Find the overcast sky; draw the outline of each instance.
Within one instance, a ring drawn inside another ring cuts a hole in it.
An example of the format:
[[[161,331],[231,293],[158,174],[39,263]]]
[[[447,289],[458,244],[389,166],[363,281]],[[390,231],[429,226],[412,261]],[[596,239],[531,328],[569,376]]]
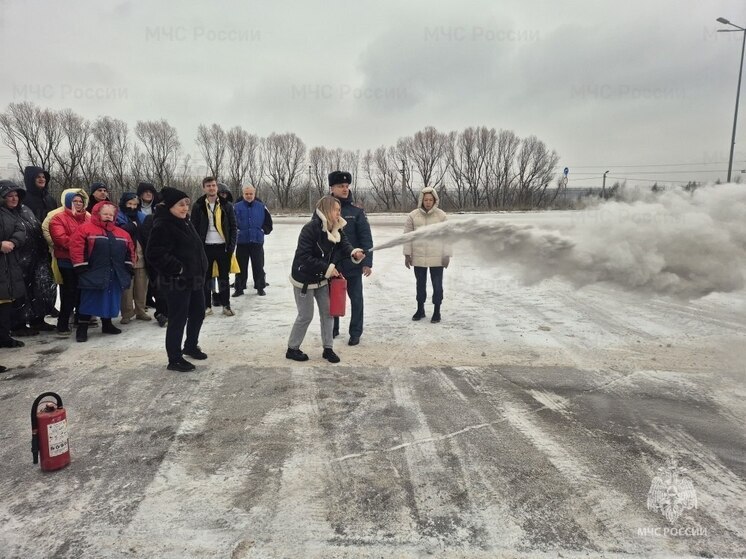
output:
[[[570,186],[600,185],[600,174],[638,179],[725,178],[735,102],[742,33],[716,33],[720,15],[746,28],[746,3],[742,0],[656,0],[636,1],[478,0],[444,3],[417,1],[193,2],[0,0],[1,111],[11,102],[28,100],[50,108],[71,108],[90,119],[106,114],[129,122],[165,118],[178,129],[184,152],[200,158],[194,140],[198,124],[240,125],[258,135],[292,130],[310,147],[318,145],[362,150],[390,144],[429,125],[447,131],[477,125],[514,130],[520,136],[535,134],[560,155],[561,166],[570,168]],[[742,99],[734,171],[746,168],[746,141],[743,137],[746,99]],[[630,167],[631,165],[688,164],[674,167]],[[3,150],[2,168],[13,162]]]

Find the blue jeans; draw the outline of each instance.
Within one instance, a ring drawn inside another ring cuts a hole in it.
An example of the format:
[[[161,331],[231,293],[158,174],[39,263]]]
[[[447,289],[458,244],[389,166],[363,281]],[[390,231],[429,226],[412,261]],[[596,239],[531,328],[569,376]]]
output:
[[[345,276],[347,283],[347,292],[351,305],[351,315],[349,327],[349,333],[350,337],[361,337],[363,332],[364,310],[363,288],[362,275],[354,275],[350,276]],[[339,332],[339,317],[334,317],[334,330]]]

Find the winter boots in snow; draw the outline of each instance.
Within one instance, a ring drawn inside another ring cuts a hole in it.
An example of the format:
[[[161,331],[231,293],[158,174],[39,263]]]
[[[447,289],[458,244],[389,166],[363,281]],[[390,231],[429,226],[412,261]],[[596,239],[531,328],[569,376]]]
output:
[[[439,304],[434,306],[434,310],[433,314],[431,318],[431,323],[438,323],[441,321],[440,306]]]
[[[425,317],[424,303],[418,303],[417,309],[416,313],[412,316],[412,320],[414,321],[418,321]]]

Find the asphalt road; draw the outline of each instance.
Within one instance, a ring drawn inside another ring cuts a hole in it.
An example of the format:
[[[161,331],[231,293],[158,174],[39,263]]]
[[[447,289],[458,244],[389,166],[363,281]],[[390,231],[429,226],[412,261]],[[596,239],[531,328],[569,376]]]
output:
[[[3,475],[0,511],[0,557],[363,557],[640,556],[743,556],[746,551],[744,532],[744,434],[742,421],[718,401],[734,378],[671,372],[620,373],[548,367],[336,367],[212,367],[187,377],[134,370],[113,372],[105,367],[57,380],[70,413],[73,463],[61,472],[42,473],[31,464],[26,425],[28,384],[55,376],[55,353],[40,354],[36,363],[0,382]],[[697,488],[698,508],[685,511],[673,524],[647,507],[647,493],[658,468],[673,456]]]

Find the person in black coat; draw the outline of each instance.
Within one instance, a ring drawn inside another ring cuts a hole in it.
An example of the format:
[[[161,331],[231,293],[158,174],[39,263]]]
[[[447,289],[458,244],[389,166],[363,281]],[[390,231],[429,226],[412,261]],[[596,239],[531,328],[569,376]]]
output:
[[[330,317],[328,279],[339,276],[338,266],[349,257],[357,264],[361,263],[365,255],[363,250],[351,246],[343,232],[346,222],[340,215],[341,209],[339,201],[331,196],[325,196],[317,202],[316,211],[311,220],[301,230],[292,265],[290,281],[294,288],[294,293],[298,314],[290,334],[286,358],[298,361],[305,361],[309,357],[299,349],[308,327],[313,318],[313,304],[315,299],[319,310],[323,350],[322,357],[335,364],[341,360],[333,350],[333,319]]]
[[[16,249],[14,253],[22,270],[25,284],[25,297],[16,299],[13,306],[12,327],[13,335],[17,337],[38,335],[39,331],[53,331],[56,327],[43,321],[47,308],[54,305],[56,297],[56,286],[51,270],[48,246],[42,234],[41,225],[31,210],[23,204],[27,193],[25,187],[9,181],[3,181],[0,191],[0,203],[20,220],[26,233],[26,242]]]
[[[27,195],[23,202],[34,214],[39,223],[42,223],[50,211],[57,208],[60,204],[52,195],[49,191],[49,186],[50,174],[41,167],[31,166],[27,166],[24,170],[24,183],[27,191]]]
[[[0,208],[0,347],[24,347],[23,342],[12,338],[10,334],[12,309],[12,302],[25,296],[25,284],[22,269],[16,251],[26,243],[26,233],[23,223],[14,212],[3,205]],[[11,191],[17,189],[17,185],[11,181],[2,180],[0,184],[0,189]]]
[[[202,182],[204,195],[196,200],[190,216],[192,222],[204,245],[204,249],[208,260],[208,269],[204,288],[207,307],[206,314],[212,314],[211,290],[214,264],[218,269],[218,277],[219,295],[224,315],[235,316],[230,306],[229,276],[231,261],[237,243],[237,227],[234,209],[232,204],[218,195],[218,183],[214,177],[205,177]]]
[[[344,231],[350,243],[367,251],[373,247],[373,243],[370,225],[363,208],[355,205],[350,190],[352,176],[349,172],[333,171],[328,176],[331,195],[340,200],[342,211],[342,218],[347,222]],[[368,277],[372,274],[373,256],[372,252],[367,252],[365,258],[360,266],[354,265],[350,260],[343,262],[341,270],[347,281],[347,291],[351,305],[351,314],[349,328],[349,345],[357,345],[363,332],[364,312],[363,284],[362,277]],[[335,316],[333,334],[335,338],[339,333],[339,318]]]
[[[166,349],[169,363],[167,369],[184,372],[194,370],[195,366],[182,356],[187,355],[197,359],[206,359],[207,355],[198,346],[199,336],[205,313],[204,285],[208,268],[208,263],[203,244],[188,215],[190,201],[187,194],[174,188],[165,187],[161,191],[162,203],[157,206],[154,214],[153,225],[146,247],[146,259],[157,271],[157,289],[166,297],[168,310],[168,324],[166,334]],[[183,349],[181,344],[186,327],[186,338]]]
[[[29,208],[39,223],[43,223],[49,212],[59,207],[60,204],[50,192],[49,188],[50,180],[50,174],[41,167],[33,166],[27,166],[24,170],[24,184],[26,188],[26,196],[23,201],[23,205]],[[57,297],[55,292],[51,303],[47,304],[45,312],[51,316],[57,317],[58,313],[54,305]],[[47,268],[43,273],[44,277],[53,277],[52,268],[51,255],[45,264]]]

